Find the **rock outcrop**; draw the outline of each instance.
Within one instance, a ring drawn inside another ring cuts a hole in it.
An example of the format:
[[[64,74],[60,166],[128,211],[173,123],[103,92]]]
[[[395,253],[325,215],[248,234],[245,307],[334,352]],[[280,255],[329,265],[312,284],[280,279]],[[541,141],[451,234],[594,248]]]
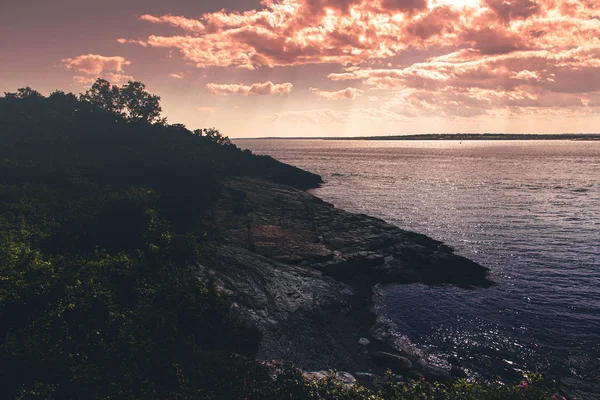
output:
[[[486,277],[487,269],[465,258],[454,254],[452,249],[426,236],[406,231],[373,217],[345,212],[303,191],[264,180],[248,178],[236,178],[227,182],[220,198],[210,211],[206,221],[213,235],[204,248],[203,273],[212,276],[221,290],[231,294],[241,317],[259,328],[263,336],[258,355],[262,359],[288,361],[305,370],[338,369],[348,371],[372,371],[377,368],[372,356],[375,351],[392,351],[383,344],[373,343],[367,346],[359,344],[359,339],[369,337],[369,328],[376,322],[370,306],[373,285],[382,282],[399,282],[449,283],[465,286],[486,286],[492,284]],[[410,366],[410,360],[404,359],[403,367]]]

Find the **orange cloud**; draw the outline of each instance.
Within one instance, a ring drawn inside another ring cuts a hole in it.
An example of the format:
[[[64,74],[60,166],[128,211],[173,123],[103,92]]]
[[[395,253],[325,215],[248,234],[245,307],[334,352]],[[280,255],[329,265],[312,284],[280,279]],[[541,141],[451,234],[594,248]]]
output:
[[[274,84],[270,81],[263,83],[256,83],[251,85],[237,84],[221,84],[209,83],[205,86],[213,95],[228,95],[232,94],[251,95],[280,95],[289,94],[294,86],[290,83]]]

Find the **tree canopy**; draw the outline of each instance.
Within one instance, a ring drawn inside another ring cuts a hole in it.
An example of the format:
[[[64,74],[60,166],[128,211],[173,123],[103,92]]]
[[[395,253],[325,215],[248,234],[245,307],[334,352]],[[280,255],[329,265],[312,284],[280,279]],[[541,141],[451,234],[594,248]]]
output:
[[[150,123],[161,122],[160,116],[162,109],[160,105],[160,97],[152,94],[146,91],[146,87],[142,82],[130,81],[126,84],[120,87],[113,85],[105,79],[97,79],[90,89],[80,96],[81,100],[86,101],[103,110],[120,116],[129,121],[142,121]]]

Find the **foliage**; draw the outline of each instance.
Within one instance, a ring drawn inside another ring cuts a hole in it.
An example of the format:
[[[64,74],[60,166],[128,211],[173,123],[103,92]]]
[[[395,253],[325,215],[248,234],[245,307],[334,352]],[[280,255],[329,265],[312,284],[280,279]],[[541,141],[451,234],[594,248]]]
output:
[[[98,79],[86,93],[81,96],[81,100],[85,101],[107,112],[118,115],[123,118],[129,121],[141,121],[152,123],[161,121],[160,114],[162,110],[159,103],[160,97],[147,92],[144,84],[140,82],[129,81],[120,88],[103,79]]]
[[[159,104],[160,97],[148,93],[145,89],[145,85],[140,82],[135,82],[129,81],[128,84],[123,86],[119,91],[119,105],[125,114],[127,119],[133,121],[139,121],[156,122],[160,119],[160,114],[162,110]]]
[[[317,380],[310,380],[298,379],[297,375],[288,369],[275,381],[274,385],[281,385],[283,381],[288,384],[287,389],[288,393],[293,393],[293,397],[288,398],[308,400],[482,400],[548,400],[563,397],[558,395],[553,397],[541,382],[541,376],[534,374],[527,376],[524,381],[516,385],[505,385],[497,383],[470,383],[461,378],[452,384],[431,383],[423,379],[407,381],[398,380],[392,372],[388,371],[380,382],[369,388],[356,384],[345,384],[335,380],[335,371],[331,371],[325,379]]]
[[[25,88],[20,88],[14,93],[5,93],[5,97],[8,99],[15,100],[19,99],[20,100],[38,100],[44,97],[38,92],[28,87]]]
[[[90,89],[80,96],[81,100],[85,101],[107,112],[118,114],[120,114],[123,101],[120,99],[121,95],[121,91],[118,87],[103,79],[97,79]]]
[[[203,128],[205,129],[197,129],[193,131],[194,134],[203,137],[205,137],[219,144],[228,145],[232,144],[228,137],[224,136],[215,128],[207,128],[209,129]]]

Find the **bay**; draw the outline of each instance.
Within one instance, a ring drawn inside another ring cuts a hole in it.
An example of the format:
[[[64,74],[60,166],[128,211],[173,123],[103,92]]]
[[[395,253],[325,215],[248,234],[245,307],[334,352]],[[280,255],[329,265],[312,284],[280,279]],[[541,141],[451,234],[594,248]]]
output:
[[[399,346],[408,342],[424,350],[432,360],[456,356],[471,375],[488,379],[515,380],[525,371],[539,370],[566,386],[574,398],[591,399],[600,397],[600,223],[600,142],[569,141],[376,141],[313,140],[235,140],[236,145],[319,174],[325,183],[311,193],[348,211],[374,215],[405,229],[426,234],[451,246],[459,253],[489,268],[496,285],[487,289],[465,290],[452,286],[390,285],[383,287],[377,306],[399,332]]]

